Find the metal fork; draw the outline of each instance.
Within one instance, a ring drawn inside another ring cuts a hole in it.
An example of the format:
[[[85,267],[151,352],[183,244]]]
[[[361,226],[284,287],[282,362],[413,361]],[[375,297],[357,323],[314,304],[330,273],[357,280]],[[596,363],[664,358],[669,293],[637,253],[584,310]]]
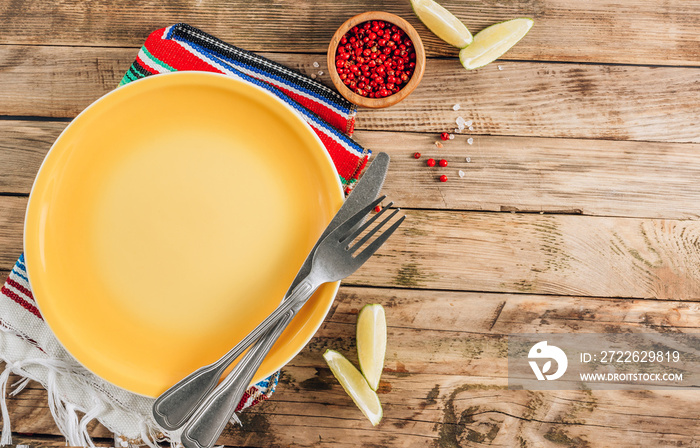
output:
[[[401,210],[397,209],[378,224],[372,225],[390,208],[390,204],[372,217],[364,225],[358,226],[369,212],[386,197],[383,196],[365,207],[334,230],[320,243],[314,256],[311,270],[305,279],[301,281],[284,302],[248,336],[241,343],[250,339],[257,340],[259,336],[275,325],[274,334],[267,338],[260,344],[252,348],[236,365],[232,371],[217,387],[197,409],[191,418],[182,428],[182,443],[187,448],[209,448],[215,443],[232,415],[250,381],[267,353],[287,325],[321,284],[340,280],[352,274],[370,258],[396,230],[404,220],[404,215],[372,241],[360,253],[354,254],[366,243]],[[356,242],[353,241],[365,231],[365,235]]]

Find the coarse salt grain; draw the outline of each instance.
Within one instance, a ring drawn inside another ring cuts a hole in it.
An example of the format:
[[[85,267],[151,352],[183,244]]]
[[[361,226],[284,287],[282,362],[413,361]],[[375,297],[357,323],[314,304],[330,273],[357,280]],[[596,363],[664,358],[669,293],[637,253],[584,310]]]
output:
[[[454,134],[449,134],[449,139],[451,140],[455,138]]]
[[[468,144],[471,145],[472,145],[474,140],[472,139],[474,138],[469,138],[467,141]]]
[[[468,127],[469,131],[473,131],[474,130],[473,126],[470,126]]]
[[[323,71],[319,71],[318,74],[319,76],[324,74],[324,72]]]
[[[500,65],[498,65],[498,70],[503,70],[503,67]]]
[[[467,163],[470,163],[471,161],[470,157],[467,157],[466,160]]]
[[[461,108],[460,104],[456,104],[453,106],[453,110],[455,111],[457,111]]]
[[[460,178],[463,178],[465,176],[465,172],[461,170],[459,170],[458,173]]]
[[[318,68],[320,66],[318,62],[313,62],[313,66],[314,68]]]
[[[464,129],[466,125],[466,122],[463,117],[459,116],[458,118],[457,116],[456,123],[457,125],[460,130]]]
[[[474,121],[470,120],[465,122],[465,126],[469,127],[472,126],[473,122]]]

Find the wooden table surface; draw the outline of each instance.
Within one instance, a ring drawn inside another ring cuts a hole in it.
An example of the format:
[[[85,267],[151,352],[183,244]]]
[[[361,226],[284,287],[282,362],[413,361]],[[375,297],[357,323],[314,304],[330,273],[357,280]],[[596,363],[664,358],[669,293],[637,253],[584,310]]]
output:
[[[330,84],[325,63],[325,47],[336,28],[351,15],[374,9],[396,13],[411,22],[422,36],[429,56],[423,82],[406,101],[385,110],[359,110],[355,137],[362,145],[393,156],[385,191],[409,216],[401,231],[361,271],[344,281],[332,310],[313,341],[286,367],[274,398],[241,414],[243,428],[228,426],[219,443],[231,446],[505,447],[700,446],[700,391],[507,391],[507,334],[525,332],[698,332],[700,323],[700,7],[698,0],[578,0],[443,1],[474,33],[495,22],[526,15],[535,19],[533,30],[499,62],[469,73],[456,60],[457,52],[433,36],[414,16],[407,0],[341,2],[333,0],[279,1],[186,0],[138,1],[81,0],[0,0],[0,275],[4,278],[22,249],[22,223],[31,183],[48,148],[68,122],[89,103],[116,86],[150,31],[181,21],[304,72]],[[331,375],[321,355],[329,347],[356,359],[354,333],[357,310],[371,301],[386,306],[389,335],[386,367],[380,389],[385,419],[374,429]],[[64,444],[48,410],[46,393],[36,384],[8,401],[16,443],[53,447]],[[473,121],[473,128],[437,149],[438,133],[454,129],[457,116]],[[415,151],[449,160],[449,167],[439,172],[411,158]],[[90,432],[102,446],[112,444],[111,433],[96,423]],[[435,180],[444,171],[450,178],[446,184]]]

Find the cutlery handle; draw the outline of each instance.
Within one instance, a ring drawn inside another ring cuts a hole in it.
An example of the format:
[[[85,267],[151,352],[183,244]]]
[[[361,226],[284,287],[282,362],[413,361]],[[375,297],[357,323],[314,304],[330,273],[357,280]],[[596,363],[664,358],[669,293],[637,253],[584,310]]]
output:
[[[156,422],[163,428],[169,430],[175,430],[180,427],[203,400],[206,396],[216,385],[227,364],[218,362],[200,368],[173,386],[157,398],[153,406],[153,416]],[[239,352],[234,358],[240,355]]]
[[[211,448],[219,437],[226,425],[230,420],[253,377],[267,354],[297,312],[289,310],[280,320],[275,327],[262,337],[258,342],[239,362],[233,370],[207,398],[197,410],[191,419],[183,428],[181,440],[185,448]]]
[[[216,386],[224,370],[248,348],[275,324],[283,315],[293,309],[294,315],[298,310],[320,285],[310,277],[308,277],[301,282],[294,289],[271,314],[250,333],[219,360],[209,365],[200,368],[177,383],[158,397],[153,406],[152,413],[155,421],[163,428],[167,430],[175,430],[179,429]]]

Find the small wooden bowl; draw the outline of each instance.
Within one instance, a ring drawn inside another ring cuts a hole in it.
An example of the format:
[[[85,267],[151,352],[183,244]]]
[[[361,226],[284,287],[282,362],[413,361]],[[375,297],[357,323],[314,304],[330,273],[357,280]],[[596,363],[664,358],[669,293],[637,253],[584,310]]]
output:
[[[420,37],[414,28],[405,20],[393,14],[377,11],[371,11],[354,16],[341,25],[333,36],[328,47],[327,58],[328,70],[333,83],[341,95],[356,105],[367,108],[383,108],[396,104],[408,96],[419,84],[424,74],[426,58],[424,48]],[[412,42],[416,53],[415,67],[412,75],[407,84],[395,94],[381,98],[371,98],[360,96],[348,88],[339,77],[336,68],[336,52],[341,38],[354,26],[371,20],[377,20],[391,23],[402,29],[408,36]]]

